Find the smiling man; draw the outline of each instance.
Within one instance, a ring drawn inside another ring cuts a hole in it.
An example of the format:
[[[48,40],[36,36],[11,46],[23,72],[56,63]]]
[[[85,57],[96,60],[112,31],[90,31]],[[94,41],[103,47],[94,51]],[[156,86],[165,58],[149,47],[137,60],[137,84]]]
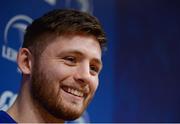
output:
[[[74,10],[64,10],[58,9],[50,12],[35,20],[32,24],[27,27],[22,48],[19,51],[17,61],[19,68],[22,72],[22,80],[20,92],[15,102],[7,112],[0,111],[0,122],[15,122],[19,123],[32,122],[60,122],[62,123],[67,120],[73,120],[81,116],[84,111],[93,97],[95,93],[99,83],[98,77],[101,69],[102,69],[102,63],[101,58],[103,49],[105,48],[106,40],[103,30],[99,22],[95,17],[83,12],[81,12]]]

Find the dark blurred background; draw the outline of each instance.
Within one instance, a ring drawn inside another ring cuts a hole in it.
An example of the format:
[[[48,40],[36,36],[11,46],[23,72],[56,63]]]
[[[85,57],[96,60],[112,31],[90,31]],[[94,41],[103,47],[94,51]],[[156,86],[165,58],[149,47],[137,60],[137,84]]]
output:
[[[115,121],[120,122],[180,122],[180,92],[179,90],[180,86],[179,81],[180,83],[180,1],[176,0],[118,0],[117,3],[117,21],[118,33],[115,50],[114,54],[116,54],[116,60],[114,66],[115,70],[115,74],[116,87],[115,94],[118,94],[118,98],[115,105],[117,108],[115,114]]]

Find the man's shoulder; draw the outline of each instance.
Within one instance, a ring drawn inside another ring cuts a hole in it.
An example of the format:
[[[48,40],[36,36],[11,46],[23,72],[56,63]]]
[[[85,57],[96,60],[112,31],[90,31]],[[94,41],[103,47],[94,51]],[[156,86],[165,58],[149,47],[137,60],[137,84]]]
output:
[[[7,112],[0,110],[0,123],[16,123],[14,119],[12,119],[12,118]]]

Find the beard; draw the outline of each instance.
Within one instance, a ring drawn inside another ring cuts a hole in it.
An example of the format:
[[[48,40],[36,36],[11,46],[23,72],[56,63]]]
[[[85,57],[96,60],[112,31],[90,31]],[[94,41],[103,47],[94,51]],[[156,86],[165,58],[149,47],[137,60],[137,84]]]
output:
[[[67,101],[64,101],[60,93],[60,89],[61,89],[59,81],[55,81],[55,80],[49,72],[45,70],[41,70],[40,66],[39,64],[39,67],[37,63],[35,63],[32,70],[31,85],[31,95],[33,99],[41,108],[54,117],[59,119],[66,120],[72,120],[76,119],[81,116],[87,106],[89,102],[92,98],[88,98],[86,101],[84,98],[83,104],[81,107],[81,109],[77,109],[77,106],[72,104],[73,103],[67,103]],[[46,68],[45,66],[44,68]]]

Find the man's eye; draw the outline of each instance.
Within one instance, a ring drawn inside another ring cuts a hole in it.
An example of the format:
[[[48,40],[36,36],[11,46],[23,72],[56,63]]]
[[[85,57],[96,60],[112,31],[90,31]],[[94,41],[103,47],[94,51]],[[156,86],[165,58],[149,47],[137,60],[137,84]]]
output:
[[[97,66],[91,65],[90,68],[93,73],[99,73],[99,68]]]
[[[75,57],[71,56],[66,56],[68,57],[64,57],[63,59],[70,63],[76,63],[77,61]]]

